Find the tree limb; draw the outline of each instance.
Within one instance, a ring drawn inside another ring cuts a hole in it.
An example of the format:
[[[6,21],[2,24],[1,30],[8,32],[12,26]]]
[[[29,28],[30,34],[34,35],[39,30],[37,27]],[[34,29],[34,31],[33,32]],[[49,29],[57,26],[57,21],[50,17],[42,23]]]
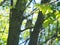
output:
[[[20,31],[22,32],[28,30],[26,29],[30,29],[34,28],[34,26],[32,27],[28,27]]]

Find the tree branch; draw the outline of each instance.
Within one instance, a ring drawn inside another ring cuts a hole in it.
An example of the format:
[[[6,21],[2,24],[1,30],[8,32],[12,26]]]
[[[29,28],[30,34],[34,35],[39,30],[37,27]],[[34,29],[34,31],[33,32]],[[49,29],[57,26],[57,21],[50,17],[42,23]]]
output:
[[[52,2],[46,4],[51,4],[56,2],[58,1],[54,1]]]
[[[20,44],[20,45],[29,40],[31,38],[27,38],[26,40],[21,43]]]
[[[31,4],[32,0],[30,0],[30,1],[26,7],[26,8]]]
[[[33,14],[35,13],[33,12],[35,12],[40,9],[34,8],[36,9],[32,9],[34,10],[29,13],[31,14],[27,14],[29,15],[23,18],[25,19]]]
[[[35,27],[33,25],[32,27],[28,27],[20,31],[22,32],[28,30],[26,29],[31,29]]]
[[[49,40],[57,37],[57,34],[54,34],[54,35],[46,40],[45,43]]]

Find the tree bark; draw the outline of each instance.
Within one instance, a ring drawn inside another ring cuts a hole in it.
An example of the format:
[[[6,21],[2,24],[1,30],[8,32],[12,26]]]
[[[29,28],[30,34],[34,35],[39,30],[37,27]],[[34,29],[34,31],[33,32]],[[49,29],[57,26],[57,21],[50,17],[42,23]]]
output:
[[[23,14],[25,7],[26,2],[24,3],[23,1],[25,0],[17,0],[17,2],[15,8],[12,8],[11,10],[10,17],[9,28],[9,32],[7,41],[7,45],[18,45],[20,32],[21,30],[20,29],[24,16],[23,18]],[[21,8],[24,7],[23,9]],[[13,3],[12,2],[12,4],[13,4]],[[23,6],[23,4],[24,4],[24,5]]]
[[[29,45],[37,45],[38,37],[40,30],[40,29],[42,26],[42,24],[44,20],[43,15],[41,11],[39,11],[37,21],[36,21],[34,29],[30,36],[30,38]]]

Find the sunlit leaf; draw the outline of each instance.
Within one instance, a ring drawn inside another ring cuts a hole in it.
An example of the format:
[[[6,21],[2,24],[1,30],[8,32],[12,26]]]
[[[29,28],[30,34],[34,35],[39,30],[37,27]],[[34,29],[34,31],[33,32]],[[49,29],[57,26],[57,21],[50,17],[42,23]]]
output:
[[[0,4],[2,1],[4,0],[0,0]]]
[[[57,41],[58,41],[58,38],[54,39]]]
[[[58,35],[59,36],[60,36],[59,32]]]
[[[3,33],[2,38],[2,40],[6,41],[8,36],[8,34]]]
[[[30,34],[29,30],[26,30],[23,35],[24,39],[28,38]]]

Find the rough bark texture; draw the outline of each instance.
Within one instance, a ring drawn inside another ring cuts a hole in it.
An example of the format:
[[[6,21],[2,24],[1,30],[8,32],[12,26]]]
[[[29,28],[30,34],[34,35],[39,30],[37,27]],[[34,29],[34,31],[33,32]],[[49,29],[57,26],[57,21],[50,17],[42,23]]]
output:
[[[23,13],[25,8],[25,4],[26,4],[26,2],[24,3],[24,0],[17,0],[17,2],[15,8],[13,8],[11,9],[10,22],[9,22],[9,34],[8,34],[7,45],[18,45],[18,42],[19,42],[20,28],[23,20]],[[12,4],[13,4],[13,3]],[[23,7],[24,7],[24,8]],[[23,9],[22,9],[23,8]]]
[[[42,24],[44,20],[43,15],[41,11],[39,11],[37,21],[36,21],[34,29],[30,36],[30,38],[29,45],[37,45],[38,37],[40,30],[40,29],[42,26]]]

